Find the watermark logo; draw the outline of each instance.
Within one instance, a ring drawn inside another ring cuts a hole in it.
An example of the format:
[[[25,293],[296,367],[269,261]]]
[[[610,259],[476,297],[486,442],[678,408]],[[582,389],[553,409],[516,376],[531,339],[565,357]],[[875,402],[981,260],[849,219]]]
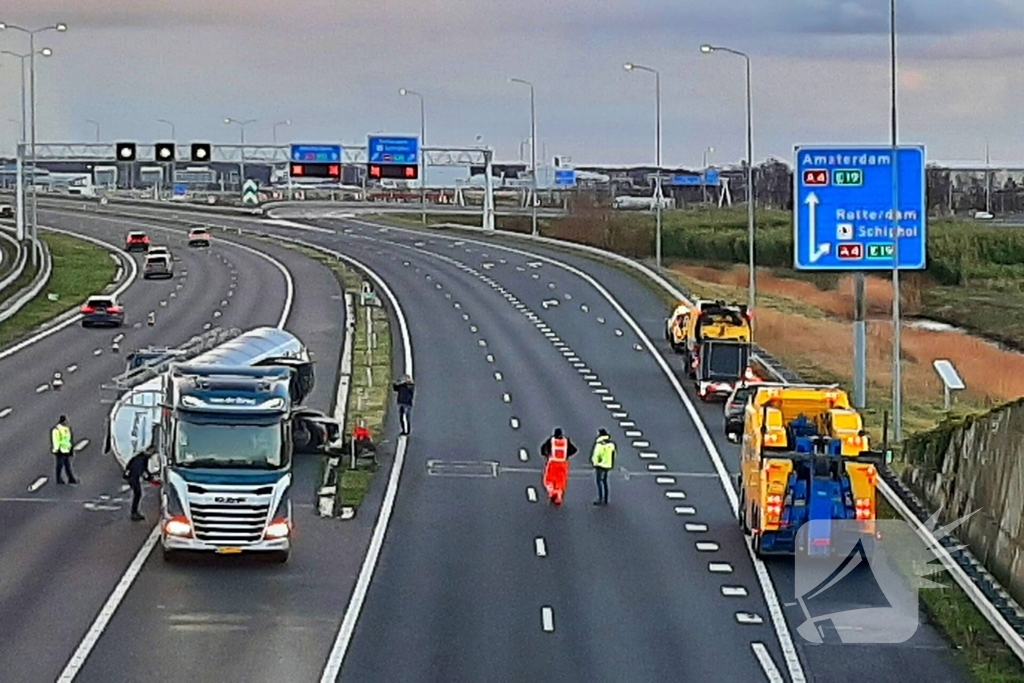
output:
[[[876,520],[873,531],[857,520],[827,520],[806,522],[798,531],[798,546],[808,550],[798,552],[795,561],[795,597],[806,619],[796,630],[802,637],[812,643],[835,642],[865,644],[901,643],[911,639],[919,625],[919,589],[924,588],[944,588],[926,577],[945,571],[940,559],[947,550],[940,545],[941,541],[973,515],[975,511],[937,529],[938,512],[923,524],[898,520]]]

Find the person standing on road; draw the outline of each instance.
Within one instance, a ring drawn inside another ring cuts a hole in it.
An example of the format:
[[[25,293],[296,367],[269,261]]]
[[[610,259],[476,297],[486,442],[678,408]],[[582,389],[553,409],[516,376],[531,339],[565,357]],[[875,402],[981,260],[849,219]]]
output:
[[[152,481],[152,475],[148,469],[149,461],[156,451],[155,447],[151,445],[131,458],[127,463],[122,477],[127,481],[132,491],[131,516],[131,521],[142,521],[146,518],[140,513],[139,507],[142,496],[141,479]]]
[[[410,420],[413,405],[414,389],[414,383],[412,379],[409,375],[404,375],[400,381],[393,384],[393,389],[397,395],[397,402],[399,409],[399,416],[402,435],[409,435],[411,428]]]
[[[595,470],[598,498],[593,505],[608,505],[608,474],[613,469],[616,447],[606,429],[600,428],[592,451],[591,462]]]
[[[73,439],[72,432],[65,415],[61,415],[57,423],[51,431],[51,450],[56,459],[56,482],[59,486],[64,484],[63,474],[66,473],[69,484],[77,484],[78,482],[71,469],[71,460],[73,453]]]
[[[564,435],[561,428],[555,428],[552,436],[543,443],[540,449],[541,455],[547,459],[543,475],[543,482],[550,502],[556,505],[562,504],[567,482],[569,470],[568,459],[578,451],[577,447]]]

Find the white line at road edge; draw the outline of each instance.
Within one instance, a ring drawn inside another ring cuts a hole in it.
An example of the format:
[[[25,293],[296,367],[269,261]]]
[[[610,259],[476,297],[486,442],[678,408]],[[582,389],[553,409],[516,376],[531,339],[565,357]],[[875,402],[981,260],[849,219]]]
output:
[[[645,332],[610,292],[591,275],[569,264],[547,256],[506,245],[459,237],[462,239],[549,263],[581,278],[601,294],[634,332],[663,372],[687,410],[713,464],[734,516],[738,514],[738,496],[731,483],[727,468],[696,408],[666,361]],[[749,542],[745,542],[749,558],[753,564],[792,683],[806,683],[806,677],[786,622],[777,593],[763,562],[755,556]],[[349,220],[348,222],[368,227],[380,227],[367,221]],[[391,228],[396,232],[415,234],[420,231],[401,228]],[[454,239],[443,235],[447,239]]]
[[[767,680],[771,683],[784,683],[784,679],[773,661],[769,652],[764,644],[759,642],[753,642],[751,647],[766,676]]]
[[[157,524],[124,573],[57,680],[57,683],[70,683],[85,664],[87,658],[107,627],[114,614],[141,570],[160,537],[160,526]],[[275,265],[283,273],[286,284],[286,296],[277,327],[283,329],[291,313],[294,297],[294,282],[291,274],[281,262],[269,255],[244,245],[225,240],[225,242],[255,254]],[[129,258],[133,271],[133,276],[122,288],[126,288],[138,271],[134,259]],[[173,229],[150,225],[150,227],[167,231],[174,231]],[[93,238],[85,238],[98,243],[103,243]]]
[[[138,272],[138,267],[134,259],[121,249],[112,244],[96,238],[66,230],[43,226],[39,226],[44,230],[63,234],[99,245],[105,249],[119,254],[124,257],[130,265],[131,273],[127,279],[112,292],[113,296],[120,296],[136,279]],[[76,314],[68,319],[54,326],[44,330],[14,345],[0,353],[0,361],[81,320],[81,314]]]

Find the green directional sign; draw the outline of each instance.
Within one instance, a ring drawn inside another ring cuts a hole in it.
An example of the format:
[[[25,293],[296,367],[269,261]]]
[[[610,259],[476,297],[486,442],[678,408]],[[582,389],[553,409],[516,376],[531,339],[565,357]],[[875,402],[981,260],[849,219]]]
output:
[[[863,170],[858,168],[850,168],[848,169],[837,169],[833,170],[833,184],[837,186],[853,186],[857,187],[862,186],[864,181]]]
[[[892,259],[894,256],[894,246],[890,243],[869,243],[867,246],[867,257],[870,259]]]
[[[258,183],[252,179],[248,179],[243,183],[242,194],[242,200],[245,205],[255,205],[259,204],[258,189]]]

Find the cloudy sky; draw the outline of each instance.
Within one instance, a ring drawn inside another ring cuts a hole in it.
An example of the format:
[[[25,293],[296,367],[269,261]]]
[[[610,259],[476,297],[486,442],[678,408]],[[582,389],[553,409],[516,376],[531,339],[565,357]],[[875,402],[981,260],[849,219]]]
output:
[[[661,70],[665,164],[698,165],[704,148],[714,146],[713,162],[731,163],[744,155],[743,62],[738,56],[700,54],[699,44],[709,42],[748,52],[754,64],[755,157],[791,158],[796,143],[885,143],[888,139],[888,0],[318,0],[8,0],[0,4],[0,21],[31,28],[66,21],[70,31],[37,35],[37,48],[51,46],[55,56],[37,63],[39,140],[92,140],[96,132],[86,119],[101,121],[103,138],[148,141],[168,137],[160,118],[175,121],[178,140],[237,141],[237,128],[222,124],[224,116],[259,120],[248,128],[248,141],[271,141],[272,123],[291,118],[293,126],[278,128],[280,140],[363,142],[369,132],[417,133],[419,125],[417,101],[397,93],[404,86],[426,96],[428,145],[468,145],[480,134],[502,160],[518,159],[520,142],[529,135],[529,90],[506,80],[513,75],[536,83],[539,138],[547,155],[568,154],[578,163],[653,162],[655,148],[654,75],[622,70],[626,60]],[[1024,162],[1024,0],[899,0],[901,140],[926,144],[931,160],[983,159],[986,139],[996,160]],[[11,150],[20,116],[18,59],[0,58],[0,149]],[[28,37],[11,30],[0,32],[0,50],[28,52]]]

